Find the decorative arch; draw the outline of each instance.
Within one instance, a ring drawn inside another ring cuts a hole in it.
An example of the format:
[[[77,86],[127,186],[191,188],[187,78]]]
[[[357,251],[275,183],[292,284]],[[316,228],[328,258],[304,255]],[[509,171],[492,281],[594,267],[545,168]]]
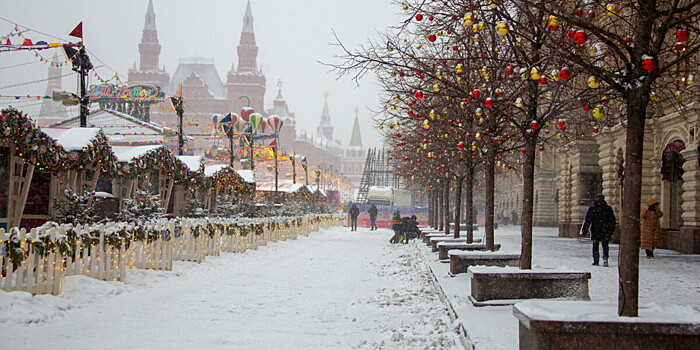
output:
[[[668,131],[663,137],[660,144],[663,148],[660,149],[660,154],[657,156],[663,156],[664,148],[670,143],[677,140],[683,141],[682,142],[687,145],[689,143],[688,136],[688,130],[682,127],[677,127]]]

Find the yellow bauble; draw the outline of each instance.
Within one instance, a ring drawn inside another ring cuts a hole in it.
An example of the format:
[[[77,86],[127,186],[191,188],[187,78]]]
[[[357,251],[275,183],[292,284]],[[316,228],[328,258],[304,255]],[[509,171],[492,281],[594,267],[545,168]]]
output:
[[[587,83],[590,88],[598,88],[600,85],[600,80],[598,77],[592,76],[588,78]]]
[[[689,74],[685,81],[687,86],[693,85],[696,83],[695,78],[693,74]]]
[[[589,47],[589,51],[591,54],[595,54],[597,51],[597,47],[593,45]]]
[[[519,107],[523,107],[523,102],[522,98],[518,97],[520,98],[517,98],[515,102],[515,106],[521,108]]]
[[[391,106],[391,110],[394,111],[396,110],[396,107],[395,106]]]
[[[439,84],[434,84],[433,89],[435,92],[439,92],[440,91],[440,87]]]
[[[498,34],[503,36],[508,34],[509,31],[509,27],[507,23],[505,22],[501,22],[497,24],[496,29]]]
[[[477,34],[473,36],[473,40],[476,42],[479,42],[480,40],[480,36],[481,35]]]
[[[380,130],[383,130],[383,126],[381,124],[379,127]]]
[[[611,3],[607,5],[607,15],[613,17],[611,16],[615,16],[619,14],[619,6],[613,3]]]
[[[481,140],[481,134],[479,133],[478,132],[475,136],[475,138],[477,141]]]
[[[435,110],[431,110],[429,113],[429,117],[432,119],[435,119],[436,114]]]
[[[420,43],[419,45],[416,45],[416,49],[420,49],[421,47]]]
[[[429,129],[430,125],[429,121],[428,120],[424,120],[423,125],[423,126],[425,129]]]
[[[656,101],[658,98],[657,94],[655,92],[651,92],[650,95],[650,100],[652,101]]]
[[[465,109],[466,109],[466,103],[467,102],[463,101],[460,103],[460,108]]]
[[[552,26],[556,27],[560,25],[561,21],[561,20],[556,17],[557,16],[551,15],[549,17],[549,25]]]
[[[681,100],[683,97],[683,95],[681,91],[677,91],[674,93],[674,97],[678,100]]]
[[[394,95],[393,97],[394,101],[399,101],[399,96],[398,95]]]
[[[394,122],[394,127],[399,127],[399,122]]]
[[[488,5],[489,8],[494,9],[497,7],[497,1],[495,0],[491,0]]]
[[[481,108],[477,108],[475,112],[475,113],[477,116],[481,116],[483,113]]]
[[[542,77],[542,73],[541,72],[537,67],[533,67],[530,72],[530,77],[534,80],[538,80]]]
[[[481,73],[486,80],[488,80],[490,78],[490,74],[487,68],[485,67],[484,66],[481,70]]]
[[[462,64],[458,64],[455,69],[456,69],[457,74],[458,73],[462,73],[464,68],[463,69],[463,65]]]
[[[597,106],[592,110],[592,114],[594,118],[599,119],[603,118],[605,115],[606,114],[605,107],[601,106]]]
[[[475,19],[473,14],[472,13],[468,13],[464,15],[463,21],[465,26],[471,26],[475,23]]]

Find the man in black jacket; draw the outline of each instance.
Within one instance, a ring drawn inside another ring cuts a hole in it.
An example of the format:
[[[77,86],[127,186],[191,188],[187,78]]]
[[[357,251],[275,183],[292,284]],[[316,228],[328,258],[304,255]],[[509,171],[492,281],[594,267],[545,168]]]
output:
[[[591,238],[593,242],[593,265],[599,265],[599,243],[602,243],[603,251],[603,262],[604,266],[608,266],[609,247],[608,245],[614,231],[616,224],[616,219],[612,208],[605,202],[603,194],[595,194],[593,205],[588,209],[583,226],[581,231],[580,236],[584,236],[590,228]]]

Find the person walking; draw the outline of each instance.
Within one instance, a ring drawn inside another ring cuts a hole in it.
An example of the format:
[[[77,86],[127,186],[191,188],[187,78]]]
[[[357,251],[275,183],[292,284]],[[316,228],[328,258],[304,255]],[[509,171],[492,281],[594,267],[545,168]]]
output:
[[[640,215],[642,220],[641,225],[641,248],[645,250],[647,259],[650,259],[654,257],[654,249],[662,246],[661,230],[659,220],[663,216],[663,212],[659,209],[659,203],[653,198],[649,198],[646,203],[647,203],[646,207],[642,210]]]
[[[402,231],[402,222],[399,210],[396,210],[392,218],[392,229],[394,232],[394,236],[390,239],[390,243],[395,244],[395,243],[399,243],[399,236],[401,235]]]
[[[377,229],[376,222],[378,211],[377,206],[376,208],[375,204],[371,204],[371,206],[368,210],[369,215],[371,223],[371,230],[375,230]]]
[[[502,219],[502,225],[505,226],[509,224],[509,213],[507,209],[504,209],[502,212],[501,221]]]
[[[608,267],[609,247],[609,242],[613,234],[616,224],[616,219],[613,210],[606,202],[603,194],[595,194],[593,205],[588,210],[579,236],[584,236],[590,228],[590,232],[593,243],[592,253],[593,257],[593,265],[599,265],[599,245],[603,246],[603,266]]]
[[[351,231],[356,231],[357,229],[357,219],[359,215],[359,210],[355,204],[354,203],[349,211],[349,213],[351,221]]]
[[[500,219],[500,211],[498,210],[494,210],[494,230],[497,229],[498,229],[498,227]]]

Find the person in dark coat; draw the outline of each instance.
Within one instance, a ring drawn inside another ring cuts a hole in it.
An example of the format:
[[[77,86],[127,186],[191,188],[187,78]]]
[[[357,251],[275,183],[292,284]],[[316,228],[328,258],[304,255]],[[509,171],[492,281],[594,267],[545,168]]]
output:
[[[378,210],[375,204],[371,204],[371,206],[368,210],[369,215],[371,223],[371,230],[377,230],[376,221],[378,213]]]
[[[599,242],[603,246],[603,262],[604,266],[608,266],[609,247],[609,242],[613,234],[616,224],[616,219],[612,208],[605,202],[603,194],[595,194],[593,205],[588,209],[580,235],[583,236],[590,230],[591,238],[593,242],[592,255],[593,253],[593,265],[599,265]]]
[[[356,231],[357,229],[357,219],[359,215],[359,210],[354,203],[349,211],[349,213],[351,221],[351,231]]]
[[[516,210],[514,208],[511,214],[511,222],[513,225],[517,225],[519,224],[518,219],[518,214]]]
[[[396,210],[392,218],[392,228],[394,231],[394,236],[390,239],[390,243],[394,244],[395,243],[399,243],[399,236],[401,235],[402,231],[402,222],[399,210]]]

